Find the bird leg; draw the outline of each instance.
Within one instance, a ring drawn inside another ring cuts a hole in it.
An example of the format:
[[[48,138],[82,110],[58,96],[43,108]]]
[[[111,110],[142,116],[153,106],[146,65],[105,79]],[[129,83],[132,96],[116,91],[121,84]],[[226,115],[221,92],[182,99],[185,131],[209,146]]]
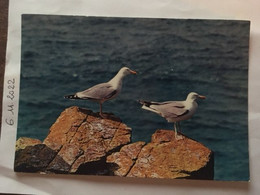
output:
[[[178,140],[179,140],[183,138],[184,137],[180,135],[179,137],[178,135],[178,131],[180,131],[180,123],[179,122],[175,122],[174,124],[175,134],[175,139]]]
[[[177,128],[180,133],[181,131],[180,122],[176,122],[177,124]]]
[[[103,118],[105,118],[103,114],[102,113],[102,103],[98,103],[100,104],[100,110],[99,115]]]
[[[177,125],[175,121],[174,124],[174,128],[175,134],[175,138],[177,138]]]

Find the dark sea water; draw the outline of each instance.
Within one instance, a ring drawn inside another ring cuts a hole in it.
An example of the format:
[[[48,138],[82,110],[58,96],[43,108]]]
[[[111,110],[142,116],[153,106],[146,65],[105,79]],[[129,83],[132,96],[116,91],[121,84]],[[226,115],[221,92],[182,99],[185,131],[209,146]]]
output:
[[[157,101],[176,100],[184,100],[189,92],[194,91],[207,96],[206,100],[198,101],[199,107],[196,114],[190,119],[181,123],[183,133],[188,136],[202,143],[214,151],[215,157],[215,180],[249,180],[248,143],[248,47],[249,31],[249,22],[243,21],[193,20],[113,18],[79,17],[36,15],[22,15],[22,51],[19,116],[17,137],[26,136],[43,140],[46,136],[50,127],[65,108],[76,105],[99,111],[99,104],[87,101],[72,101],[64,99],[62,96],[86,89],[96,84],[110,80],[123,65],[137,71],[139,75],[130,75],[124,79],[124,84],[120,95],[115,99],[104,103],[103,108],[104,112],[111,112],[120,117],[122,121],[132,128],[132,141],[150,141],[150,136],[158,129],[173,129],[173,125],[169,123],[158,115],[141,109],[137,100],[141,99]]]

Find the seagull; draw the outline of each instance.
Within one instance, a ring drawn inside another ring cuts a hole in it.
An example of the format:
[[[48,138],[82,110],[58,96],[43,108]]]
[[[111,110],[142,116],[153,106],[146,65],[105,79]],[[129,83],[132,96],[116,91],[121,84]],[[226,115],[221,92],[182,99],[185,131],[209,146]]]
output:
[[[91,100],[99,103],[100,107],[100,111],[99,113],[102,118],[105,118],[102,113],[102,104],[106,101],[115,98],[119,93],[121,91],[123,78],[127,75],[130,74],[137,74],[136,72],[132,70],[127,67],[122,67],[119,71],[111,80],[105,83],[101,83],[83,91],[78,92],[72,95],[68,95],[64,96],[64,98],[69,99],[74,99]]]
[[[192,117],[196,111],[198,107],[198,105],[196,101],[198,98],[203,99],[207,98],[195,92],[190,92],[192,93],[189,93],[185,101],[175,101],[157,102],[153,102],[140,100],[139,102],[143,105],[142,108],[143,109],[156,113],[163,117],[169,122],[174,124],[175,138],[178,139],[177,136],[177,131],[180,130],[179,127],[179,122],[185,120],[186,120]]]

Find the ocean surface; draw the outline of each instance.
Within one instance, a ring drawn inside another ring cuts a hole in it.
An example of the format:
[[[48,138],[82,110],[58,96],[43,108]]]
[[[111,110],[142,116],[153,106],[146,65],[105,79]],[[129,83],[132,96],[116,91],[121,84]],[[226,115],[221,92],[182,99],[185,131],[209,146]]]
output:
[[[120,117],[122,121],[132,128],[132,141],[149,141],[156,129],[173,129],[173,125],[160,116],[142,109],[137,100],[143,99],[157,101],[184,100],[189,92],[193,91],[206,96],[206,100],[198,101],[199,107],[195,115],[190,119],[181,123],[182,133],[202,143],[214,151],[215,159],[215,180],[249,180],[248,141],[248,56],[249,22],[243,21],[215,20],[193,20],[122,18],[65,16],[37,15],[22,15],[22,48],[19,116],[17,138],[23,136],[35,138],[42,140],[46,137],[50,127],[64,109],[75,105],[91,109],[98,112],[100,107],[97,103],[88,101],[71,101],[63,98],[63,96],[83,90],[96,84],[110,80],[122,66],[127,66],[139,73],[135,75],[130,75],[125,78],[121,93],[116,99],[103,103],[103,112],[111,112]]]

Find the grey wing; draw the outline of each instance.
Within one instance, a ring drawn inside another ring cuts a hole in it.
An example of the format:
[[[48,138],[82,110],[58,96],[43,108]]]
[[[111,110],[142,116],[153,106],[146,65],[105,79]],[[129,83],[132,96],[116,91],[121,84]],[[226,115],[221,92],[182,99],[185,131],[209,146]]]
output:
[[[111,84],[105,83],[101,83],[81,92],[79,92],[76,94],[79,98],[86,99],[91,99],[95,100],[108,99],[112,98],[113,96],[117,94],[117,90],[114,89]]]
[[[150,106],[152,108],[160,112],[163,117],[168,118],[175,118],[185,114],[190,111],[188,110],[187,110],[182,102],[170,101],[168,102],[163,102],[160,104],[154,104]]]
[[[141,100],[138,102],[148,107],[159,105],[158,106],[168,105],[167,106],[170,104],[174,104],[175,107],[181,107],[185,106],[180,102],[176,101],[171,101],[159,102],[149,101]]]
[[[184,106],[184,104],[180,101],[166,101],[164,102],[149,102],[153,105],[164,105],[168,107],[169,106],[178,107],[183,108]]]

